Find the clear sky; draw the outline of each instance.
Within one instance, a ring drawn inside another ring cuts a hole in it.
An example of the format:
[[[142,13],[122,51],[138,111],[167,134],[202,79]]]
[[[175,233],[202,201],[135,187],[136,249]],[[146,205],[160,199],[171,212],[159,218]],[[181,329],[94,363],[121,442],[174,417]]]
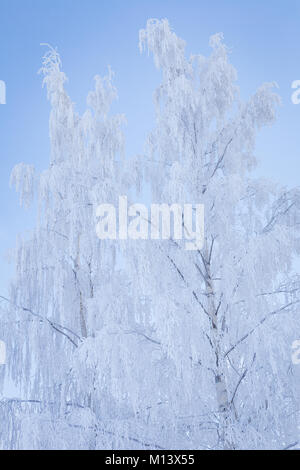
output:
[[[277,122],[272,128],[264,130],[258,140],[256,153],[260,161],[259,174],[272,178],[288,186],[299,185],[300,158],[299,141],[300,107],[291,103],[291,82],[300,79],[300,0],[93,0],[0,0],[0,79],[7,83],[7,104],[0,106],[0,207],[1,213],[0,236],[0,293],[5,291],[12,271],[7,262],[7,251],[14,246],[17,234],[29,230],[33,223],[33,211],[25,211],[19,208],[18,199],[13,189],[9,189],[9,178],[12,167],[19,162],[34,164],[39,170],[46,168],[49,158],[48,124],[49,108],[45,91],[41,87],[41,76],[37,75],[44,49],[39,45],[46,42],[58,48],[62,58],[64,71],[69,78],[67,88],[80,113],[84,110],[87,92],[93,87],[93,77],[97,74],[104,75],[109,64],[115,72],[115,81],[119,94],[119,99],[114,109],[127,115],[127,155],[131,155],[142,152],[144,139],[153,122],[152,94],[161,77],[147,54],[141,56],[138,49],[138,30],[145,26],[147,18],[168,18],[175,32],[187,42],[187,52],[207,54],[209,35],[223,31],[226,44],[232,49],[231,60],[238,72],[238,81],[243,97],[247,98],[264,81],[274,81],[278,82],[282,103]]]

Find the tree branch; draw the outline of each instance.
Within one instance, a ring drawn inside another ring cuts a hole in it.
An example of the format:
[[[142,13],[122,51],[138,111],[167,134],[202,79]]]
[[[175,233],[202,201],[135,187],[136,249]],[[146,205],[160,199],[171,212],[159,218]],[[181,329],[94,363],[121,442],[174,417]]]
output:
[[[255,326],[246,334],[241,338],[226,352],[224,356],[225,358],[240,344],[255,332],[257,328],[261,326],[266,320],[272,316],[280,313],[289,307],[296,304],[300,302],[300,300],[293,302],[291,302],[286,305],[275,311],[271,312],[261,319],[259,323]]]
[[[82,342],[82,338],[77,334],[68,328],[61,325],[48,318],[34,312],[30,309],[29,308],[20,306],[16,304],[9,299],[1,295],[0,294],[0,298],[1,298],[6,301],[12,305],[16,308],[30,314],[35,317],[39,319],[40,321],[48,323],[55,331],[65,336],[77,349],[78,345],[73,338],[72,340],[71,335],[72,335],[77,339]]]

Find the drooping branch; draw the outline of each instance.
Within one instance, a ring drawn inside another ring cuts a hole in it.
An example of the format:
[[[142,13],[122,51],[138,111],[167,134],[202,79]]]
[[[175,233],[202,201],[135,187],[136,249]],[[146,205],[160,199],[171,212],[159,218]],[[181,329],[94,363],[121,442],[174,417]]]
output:
[[[143,337],[150,342],[160,346],[161,344],[162,343],[150,337],[142,332],[138,331],[131,330],[129,331],[125,331],[126,334],[135,334]]]
[[[16,304],[12,301],[4,296],[0,295],[0,298],[6,301],[12,305],[16,308],[26,313],[30,313],[33,316],[37,318],[42,322],[44,323],[48,323],[51,327],[53,329],[64,336],[77,348],[78,346],[75,339],[82,341],[82,338],[77,334],[68,328],[59,324],[56,322],[50,319],[32,311],[32,310],[26,307],[20,306]],[[74,338],[70,337],[71,334]]]

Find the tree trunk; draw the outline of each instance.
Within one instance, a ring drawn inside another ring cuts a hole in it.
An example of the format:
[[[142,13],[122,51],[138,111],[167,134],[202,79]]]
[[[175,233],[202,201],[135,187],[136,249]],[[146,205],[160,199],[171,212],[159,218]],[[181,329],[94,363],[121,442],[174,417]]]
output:
[[[222,329],[219,324],[219,320],[217,315],[218,311],[215,301],[215,293],[214,293],[210,270],[210,267],[207,263],[206,268],[208,279],[206,285],[206,292],[208,299],[208,312],[210,317],[211,329],[211,337],[216,363],[215,383],[217,403],[218,405],[218,411],[220,414],[220,421],[221,431],[219,435],[224,450],[234,449],[235,447],[231,439],[229,429],[231,418],[231,408],[229,400],[229,395],[226,380],[225,365],[221,347],[222,337]]]

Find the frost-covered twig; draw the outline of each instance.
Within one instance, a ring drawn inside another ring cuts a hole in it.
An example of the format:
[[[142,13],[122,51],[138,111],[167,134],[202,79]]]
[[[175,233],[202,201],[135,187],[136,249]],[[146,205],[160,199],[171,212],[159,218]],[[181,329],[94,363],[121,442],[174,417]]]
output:
[[[289,445],[282,450],[288,450],[292,448],[297,446],[299,444],[298,440],[297,442],[295,442]]]
[[[233,393],[231,400],[230,399],[230,404],[233,404],[233,402],[235,398],[236,394],[241,383],[243,381],[247,374],[248,370],[247,368],[243,373],[238,382]]]
[[[80,341],[82,341],[82,338],[74,332],[68,328],[63,326],[48,318],[34,312],[30,309],[29,308],[17,305],[9,299],[1,295],[0,294],[0,298],[8,302],[12,305],[18,309],[23,311],[29,313],[40,320],[40,321],[48,323],[53,329],[64,336],[65,336],[77,349],[78,345],[69,335],[70,334]]]
[[[225,354],[224,356],[225,358],[239,345],[255,332],[257,328],[261,326],[264,322],[272,316],[279,314],[286,309],[291,306],[300,303],[300,299],[299,301],[291,302],[275,311],[271,312],[261,319],[259,323],[254,327],[231,347]]]

